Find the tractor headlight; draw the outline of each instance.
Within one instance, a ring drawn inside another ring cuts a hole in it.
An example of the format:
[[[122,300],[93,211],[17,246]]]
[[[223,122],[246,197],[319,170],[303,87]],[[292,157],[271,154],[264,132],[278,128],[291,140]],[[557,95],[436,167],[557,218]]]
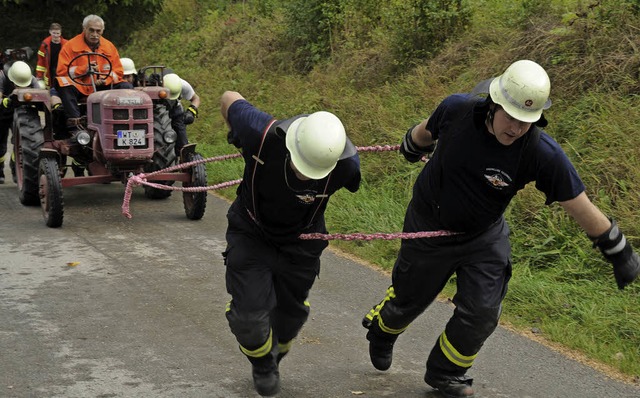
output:
[[[163,136],[164,141],[168,144],[174,143],[176,141],[177,137],[177,133],[173,130],[168,130],[170,131],[166,131]]]
[[[78,133],[76,137],[78,143],[82,145],[86,145],[90,143],[91,139],[91,137],[88,132],[84,131],[82,131]]]

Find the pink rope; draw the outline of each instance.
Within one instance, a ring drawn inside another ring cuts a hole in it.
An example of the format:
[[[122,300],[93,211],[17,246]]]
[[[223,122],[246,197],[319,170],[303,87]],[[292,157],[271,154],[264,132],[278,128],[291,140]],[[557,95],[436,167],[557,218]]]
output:
[[[392,146],[388,145],[384,145],[382,146],[369,146],[359,147],[357,146],[356,148],[358,152],[380,152],[391,151],[395,151],[399,150],[400,146],[401,145],[396,145]]]
[[[298,237],[303,240],[344,240],[348,241],[357,240],[363,240],[368,241],[376,239],[386,240],[399,239],[408,239],[427,238],[457,235],[460,233],[443,230],[437,231],[426,231],[411,233],[376,233],[366,234],[362,233],[342,234],[328,234],[316,233],[302,234]]]
[[[199,192],[226,188],[241,183],[242,179],[233,180],[211,186],[199,187],[176,187],[150,182],[146,178],[162,173],[181,169],[189,167],[202,163],[221,161],[241,157],[241,153],[218,156],[179,164],[147,174],[141,173],[130,177],[127,183],[122,208],[122,214],[128,218],[132,218],[130,211],[130,204],[133,187],[143,185],[149,186],[158,189],[191,192]],[[427,231],[412,233],[378,233],[366,234],[362,233],[344,234],[323,234],[319,233],[301,234],[299,238],[305,240],[364,240],[368,241],[376,239],[388,240],[397,239],[411,239],[449,236],[459,234],[455,232],[441,230],[439,231]],[[358,152],[376,152],[395,151],[399,150],[400,145],[371,146],[356,147]],[[421,160],[426,161],[426,157]]]

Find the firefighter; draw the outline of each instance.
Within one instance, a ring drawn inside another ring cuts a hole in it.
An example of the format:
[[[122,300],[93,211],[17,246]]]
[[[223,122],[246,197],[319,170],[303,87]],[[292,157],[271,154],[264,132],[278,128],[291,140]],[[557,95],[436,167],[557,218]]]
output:
[[[226,267],[226,288],[232,299],[227,306],[226,315],[231,332],[235,335],[241,351],[252,364],[252,375],[255,388],[260,395],[271,396],[280,390],[278,362],[289,352],[293,341],[308,318],[310,307],[307,300],[309,292],[320,270],[320,256],[327,244],[324,240],[299,240],[300,233],[326,233],[324,214],[330,196],[342,187],[356,193],[360,182],[360,163],[356,149],[346,136],[344,126],[336,116],[329,112],[321,111],[284,120],[278,120],[249,103],[237,92],[227,91],[221,97],[221,112],[229,127],[228,141],[241,149],[245,163],[244,178],[237,191],[238,196],[228,210],[227,247],[223,255]]]
[[[5,74],[4,70],[0,71],[0,184],[4,184],[5,180],[4,167],[5,156],[7,151],[7,145],[9,133],[13,120],[13,111],[11,95],[15,88],[40,88],[38,81],[32,74],[31,69],[27,63],[23,61],[14,61]],[[11,165],[12,172],[15,173],[13,161]]]
[[[163,85],[170,90],[170,97],[175,103],[170,110],[170,115],[172,122],[172,127],[177,134],[177,138],[175,146],[175,151],[176,155],[180,155],[181,150],[188,142],[186,126],[192,124],[198,116],[198,109],[200,105],[200,98],[193,88],[191,84],[174,73],[168,73],[163,76]],[[189,107],[185,110],[181,101],[182,99],[189,101]]]
[[[94,92],[112,88],[121,89],[134,88],[131,84],[123,80],[123,70],[117,49],[110,41],[102,37],[105,27],[104,20],[96,15],[87,15],[82,22],[83,32],[69,40],[62,48],[60,53],[57,67],[55,88],[62,101],[62,105],[67,119],[66,124],[73,144],[78,131],[84,129],[84,123],[78,103],[79,98],[87,96]],[[107,57],[111,64],[112,70],[108,70],[109,66],[105,58],[97,56],[88,57],[81,57],[70,66],[70,62],[77,56],[88,52],[97,52]],[[75,176],[84,176],[84,168],[74,159],[72,166]],[[73,78],[89,85],[83,85],[71,80]],[[101,74],[92,76],[91,71]]]
[[[102,37],[105,26],[103,19],[96,15],[88,15],[82,22],[83,32],[71,39],[63,46],[59,55],[56,82],[56,89],[62,99],[62,103],[67,117],[67,124],[71,129],[72,137],[78,129],[82,128],[81,113],[78,103],[79,98],[89,96],[94,90],[91,79],[95,77],[95,90],[99,91],[112,88],[118,89],[133,88],[131,84],[123,80],[123,70],[117,49],[110,41]],[[74,57],[87,52],[97,52],[107,57],[111,63],[112,70],[108,70],[108,64],[104,58],[96,56],[92,57],[89,64],[88,57],[82,57],[72,65],[68,65]],[[90,69],[103,75],[93,75],[80,78],[79,77],[89,73]],[[82,85],[73,81],[71,77],[78,77],[84,83],[90,85]]]
[[[435,299],[452,275],[456,275],[457,291],[453,299],[456,309],[434,345],[426,363],[425,382],[447,397],[473,397],[472,379],[466,375],[484,343],[497,326],[512,269],[508,226],[505,221],[504,212],[512,198],[530,181],[546,196],[546,205],[556,202],[577,222],[612,265],[617,286],[621,289],[636,279],[640,268],[639,258],[614,220],[604,215],[587,197],[584,184],[560,145],[541,129],[547,125],[543,111],[549,107],[550,79],[542,67],[531,60],[520,60],[510,65],[502,75],[487,81],[487,95],[456,94],[445,98],[427,119],[409,129],[402,139],[400,151],[409,162],[416,162],[426,154],[433,153],[414,184],[413,195],[404,217],[404,232],[448,230],[459,234],[445,237],[403,240],[392,273],[392,282],[384,299],[365,316],[362,323],[366,327],[371,363],[380,371],[391,367],[393,346],[397,338]]]
[[[124,80],[130,83],[134,87],[138,86],[137,71],[134,62],[131,58],[120,58],[121,63],[123,68],[123,76]]]
[[[44,81],[46,88],[50,89],[53,85],[52,83],[56,77],[56,73],[59,53],[62,47],[67,41],[66,39],[62,37],[62,26],[58,23],[51,23],[49,30],[49,36],[43,40],[37,53],[38,59],[37,58],[36,78]]]

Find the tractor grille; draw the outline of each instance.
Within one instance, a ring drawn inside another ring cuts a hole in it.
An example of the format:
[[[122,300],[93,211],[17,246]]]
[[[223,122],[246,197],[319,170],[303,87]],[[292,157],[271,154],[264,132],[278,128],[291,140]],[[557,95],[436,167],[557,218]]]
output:
[[[113,119],[116,120],[128,120],[129,118],[129,114],[128,109],[113,109]]]
[[[133,109],[133,118],[134,120],[138,120],[147,119],[148,117],[148,109]]]

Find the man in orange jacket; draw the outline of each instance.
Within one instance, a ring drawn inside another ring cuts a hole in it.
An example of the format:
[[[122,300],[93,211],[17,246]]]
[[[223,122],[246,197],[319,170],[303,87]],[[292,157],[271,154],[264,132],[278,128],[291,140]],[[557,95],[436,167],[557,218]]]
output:
[[[39,80],[43,80],[47,88],[52,87],[55,80],[59,53],[62,47],[68,41],[62,37],[62,26],[58,23],[51,23],[49,30],[49,36],[42,41],[37,54],[38,55],[36,71],[36,78]]]
[[[59,55],[56,82],[56,88],[62,99],[63,106],[68,119],[67,126],[76,131],[81,125],[80,119],[81,113],[78,103],[80,96],[87,96],[94,92],[114,88],[118,89],[133,88],[131,84],[123,80],[123,69],[117,49],[110,41],[102,37],[105,24],[103,19],[96,15],[89,15],[83,19],[83,32],[68,41],[62,48]],[[76,56],[89,52],[101,54],[105,57],[95,55],[86,57],[82,56],[74,60]]]

